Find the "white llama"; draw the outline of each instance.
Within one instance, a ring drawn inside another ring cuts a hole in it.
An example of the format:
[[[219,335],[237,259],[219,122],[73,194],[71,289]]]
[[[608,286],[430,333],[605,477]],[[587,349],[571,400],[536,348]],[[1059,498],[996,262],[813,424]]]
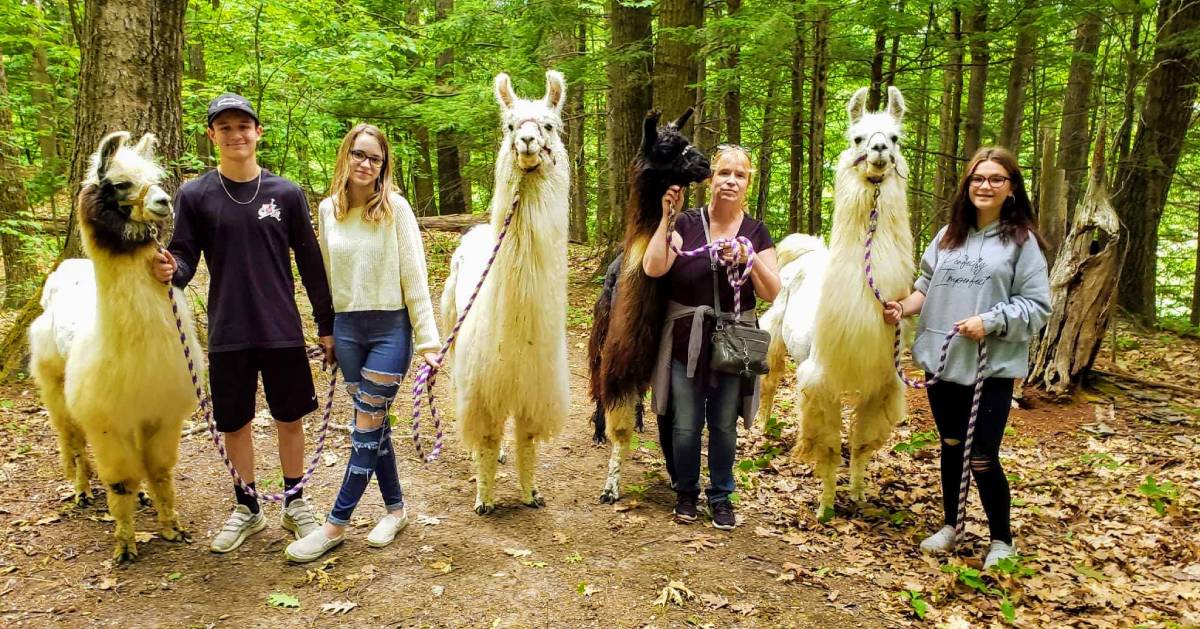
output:
[[[533,101],[518,98],[506,73],[495,77],[495,95],[501,110],[503,137],[497,159],[490,225],[477,226],[465,235],[454,254],[441,301],[444,324],[452,327],[476,286],[511,208],[512,218],[491,269],[459,333],[454,352],[457,417],[463,442],[472,451],[476,466],[477,493],[474,510],[481,515],[494,511],[494,483],[500,446],[507,421],[512,418],[521,502],[534,508],[545,505],[534,482],[537,441],[545,441],[561,431],[569,406],[566,334],[569,161],[559,134],[566,87],[561,73],[548,71],[545,98]]]
[[[165,285],[155,280],[149,266],[157,250],[155,223],[171,219],[170,197],[157,185],[164,172],[152,161],[155,137],[146,133],[134,147],[127,146],[129,132],[117,132],[104,137],[94,155],[77,204],[83,246],[91,260],[67,260],[48,277],[41,301],[44,311],[30,326],[31,368],[58,437],[63,466],[74,484],[77,504],[85,504],[91,497],[86,447],[92,446],[99,477],[107,489],[108,507],[116,522],[114,559],[119,562],[134,560],[137,554],[133,523],[139,488],[144,481],[157,509],[160,537],[174,541],[187,537],[176,518],[173,470],[177,462],[182,423],[198,405]],[[174,288],[192,357],[198,364],[202,357],[184,297]]]
[[[822,279],[816,282],[806,275],[801,290],[815,291],[789,300],[788,312],[783,316],[784,338],[804,336],[804,303],[816,295],[816,309],[812,316],[811,351],[798,368],[797,393],[800,412],[800,434],[792,456],[812,464],[823,485],[817,513],[822,522],[833,517],[837,469],[841,460],[841,395],[857,393],[849,434],[851,498],[858,503],[864,500],[864,477],[866,465],[904,415],[903,385],[893,370],[894,328],[883,321],[881,307],[868,283],[864,269],[865,245],[872,208],[877,205],[878,221],[871,252],[874,282],[885,299],[899,299],[910,291],[914,277],[913,248],[907,213],[904,175],[909,171],[898,149],[905,104],[899,89],[889,86],[886,112],[865,112],[867,88],[859,89],[848,102],[850,146],[840,154],[835,183],[835,204],[828,256]]]

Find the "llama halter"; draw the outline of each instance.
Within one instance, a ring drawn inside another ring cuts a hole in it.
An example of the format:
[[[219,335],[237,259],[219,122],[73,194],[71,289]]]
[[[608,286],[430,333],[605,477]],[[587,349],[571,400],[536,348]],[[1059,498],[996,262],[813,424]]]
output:
[[[270,502],[280,502],[300,492],[313,476],[324,449],[329,430],[332,407],[337,378],[336,367],[330,366],[330,383],[325,399],[322,423],[316,448],[308,466],[297,484],[281,493],[267,492],[251,487],[244,481],[229,457],[213,417],[209,397],[205,394],[192,357],[173,288],[168,281],[167,291],[184,355],[195,392],[212,440],[223,460],[227,469],[237,485],[250,496]],[[151,232],[160,253],[166,249],[158,238],[158,228],[151,224]]]
[[[965,527],[966,509],[970,480],[970,459],[979,410],[984,379],[983,374],[987,367],[988,361],[986,342],[982,338],[977,345],[977,362],[972,403],[963,445],[962,474],[960,481],[958,508],[955,529],[955,540],[961,539]],[[938,365],[932,376],[927,379],[911,379],[906,376],[901,365],[901,326],[896,324],[893,347],[894,368],[898,377],[910,388],[924,389],[940,381],[946,365],[950,344],[959,333],[959,326],[955,325],[944,339]],[[866,279],[877,300],[885,307],[887,302],[876,285],[872,269],[872,246],[879,219],[878,199],[881,193],[880,184],[875,182],[864,257]]]
[[[443,447],[443,433],[433,391],[438,370],[427,363],[418,368],[413,389],[412,437],[418,457],[425,462],[433,462],[439,457]],[[520,201],[520,195],[518,191],[506,216],[483,272],[457,321],[441,347],[437,357],[437,364],[442,365],[478,295],[493,265]],[[427,457],[424,453],[419,433],[422,400],[423,396],[427,401],[435,433],[433,449]]]

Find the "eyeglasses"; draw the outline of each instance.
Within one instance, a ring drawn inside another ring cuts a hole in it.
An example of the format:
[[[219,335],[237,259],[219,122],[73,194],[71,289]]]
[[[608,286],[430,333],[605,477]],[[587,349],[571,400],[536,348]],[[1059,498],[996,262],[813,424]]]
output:
[[[993,188],[998,188],[1011,180],[1009,177],[998,175],[982,176],[984,175],[971,175],[968,180],[970,186],[976,188],[981,187],[985,181]]]
[[[384,157],[373,155],[369,155],[362,151],[354,149],[349,152],[350,157],[357,163],[361,163],[364,161],[368,161],[373,168],[377,168],[381,167],[384,161]]]

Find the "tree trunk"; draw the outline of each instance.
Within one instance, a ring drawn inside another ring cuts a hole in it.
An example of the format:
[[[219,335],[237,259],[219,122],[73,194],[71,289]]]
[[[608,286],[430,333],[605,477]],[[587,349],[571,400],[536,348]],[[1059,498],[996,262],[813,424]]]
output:
[[[766,99],[763,107],[762,142],[758,157],[757,176],[757,193],[755,215],[758,220],[763,221],[766,214],[770,188],[772,157],[772,152],[774,141],[774,109],[779,80],[777,76],[772,76],[769,81]]]
[[[606,154],[608,106],[607,95],[601,91],[597,96],[597,102],[595,114],[595,152],[597,169],[595,178],[596,186],[596,226],[595,235],[597,241],[606,242],[605,235],[609,233],[608,227],[612,219],[612,209],[609,192],[611,183],[610,174],[612,169]]]
[[[1043,142],[1038,193],[1038,229],[1047,244],[1044,254],[1049,265],[1053,266],[1066,232],[1067,221],[1066,202],[1066,184],[1064,171],[1055,165],[1056,153],[1055,139],[1052,128],[1043,132]]]
[[[0,108],[0,250],[3,258],[5,287],[3,304],[5,308],[15,308],[20,306],[36,288],[34,281],[37,266],[25,246],[29,230],[21,224],[29,217],[29,208],[20,161],[19,148],[11,142],[14,137],[12,113],[9,108]],[[8,102],[8,91],[3,52],[0,50],[0,102]]]
[[[465,199],[459,149],[460,140],[453,128],[444,128],[436,131],[436,152],[438,184],[438,202],[440,215],[461,214],[467,211]],[[454,47],[448,46],[438,54],[435,64],[438,86],[445,86],[451,76],[454,59]],[[454,9],[454,0],[435,0],[435,19],[442,22]]]
[[[1200,72],[1200,59],[1194,55],[1187,38],[1200,24],[1200,3],[1184,0],[1160,0],[1158,7],[1158,38],[1148,78],[1135,141],[1129,159],[1119,164],[1115,178],[1113,204],[1128,234],[1127,252],[1118,293],[1120,304],[1128,311],[1146,321],[1155,320],[1155,286],[1159,222],[1191,118],[1197,92],[1196,77]]]
[[[609,202],[611,218],[602,239],[607,251],[611,252],[622,236],[624,229],[624,209],[630,190],[630,167],[640,144],[642,124],[646,113],[652,106],[652,91],[650,79],[653,74],[651,50],[651,29],[652,15],[649,7],[631,7],[618,0],[609,0],[611,42],[609,50],[613,55],[607,65],[606,72],[609,88],[609,117],[605,120],[609,174]]]
[[[945,224],[948,220],[950,206],[956,193],[958,144],[962,87],[961,13],[956,7],[952,11],[951,22],[951,29],[947,39],[948,59],[943,72],[942,95],[939,119],[939,156],[934,185],[935,205],[939,224]]]
[[[698,70],[695,100],[696,104],[692,140],[693,144],[705,151],[717,142],[711,121],[712,112],[714,108],[710,93],[705,86],[707,79],[707,60],[702,56],[698,56]],[[691,186],[690,191],[691,197],[689,207],[698,207],[705,204],[707,188],[703,184]]]
[[[410,168],[412,173],[414,210],[417,216],[433,216],[438,214],[433,179],[432,146],[428,127],[419,123],[411,128],[416,150],[416,158]],[[419,26],[421,22],[421,2],[410,2],[404,14],[404,23],[413,26]],[[417,66],[423,66],[425,62],[414,52],[405,55],[410,64]],[[396,66],[397,71],[401,70],[401,66]]]
[[[562,113],[566,148],[571,169],[569,203],[569,223],[568,238],[573,243],[587,243],[587,217],[584,142],[583,82],[578,75],[566,74],[568,87],[567,96]],[[577,56],[581,58],[586,52],[586,34],[583,20],[565,20],[557,25],[550,39],[553,58],[543,60],[547,66],[568,62]],[[557,6],[558,11],[569,12],[570,6]]]
[[[876,112],[880,107],[884,85],[884,67],[885,47],[887,43],[886,32],[881,26],[875,32],[873,50],[870,67],[870,83],[868,97],[867,111]]]
[[[88,166],[88,159],[103,137],[114,130],[129,130],[135,138],[146,132],[154,132],[159,138],[157,153],[162,164],[176,164],[182,152],[181,99],[183,29],[187,0],[161,0],[147,3],[94,2],[86,5],[86,18],[80,26],[81,61],[73,137],[75,141],[69,176],[72,206]],[[0,348],[4,363],[0,366],[0,382],[7,380],[19,369],[26,355],[25,335],[30,321],[41,311],[37,303],[40,288],[27,303]],[[67,238],[59,258],[83,257],[74,211],[69,216]],[[170,194],[179,184],[178,172],[170,165],[163,186]]]
[[[989,53],[987,34],[988,9],[986,0],[977,0],[972,7],[969,21],[971,69],[968,91],[968,100],[967,113],[964,120],[962,155],[964,161],[969,160],[981,145]]]
[[[207,76],[204,52],[204,43],[201,39],[188,45],[188,61],[187,70],[188,78],[196,82],[200,86],[200,90],[203,91]],[[205,166],[214,166],[213,146],[206,132],[201,129],[193,133],[193,143],[196,155]]]
[[[1200,208],[1198,208],[1197,225],[1197,244],[1195,264],[1194,268],[1193,291],[1191,306],[1190,322],[1193,327],[1200,327]]]
[[[920,91],[916,100],[918,121],[916,132],[917,153],[912,161],[912,179],[910,193],[912,208],[910,227],[913,236],[914,256],[921,256],[924,249],[928,202],[929,195],[926,189],[926,184],[929,161],[929,142],[931,113],[929,92],[931,72],[923,72],[921,78]]]
[[[1140,60],[1142,8],[1140,3],[1132,3],[1132,10],[1130,32],[1130,38],[1127,51],[1125,85],[1124,89],[1122,121],[1116,138],[1117,164],[1124,162],[1128,157],[1131,141],[1135,111],[1136,93],[1140,70]]]
[[[652,93],[654,108],[662,111],[665,120],[674,119],[689,107],[696,107],[694,88],[698,78],[697,31],[702,19],[704,6],[702,0],[663,0],[658,3],[659,9],[658,23],[660,29],[654,47],[654,65]],[[687,136],[691,137],[695,119],[693,116],[681,131]]]
[[[1096,57],[1099,48],[1101,24],[1099,12],[1084,12],[1078,25],[1066,91],[1064,96],[1059,143],[1058,167],[1065,171],[1067,184],[1067,215],[1069,221],[1082,192],[1083,178],[1087,167],[1086,158],[1090,143],[1088,118],[1091,105]]]
[[[807,228],[809,234],[820,235],[822,229],[825,120],[827,93],[829,42],[829,33],[831,9],[825,6],[817,9],[814,22],[812,87],[809,114],[810,126],[809,131],[808,198],[809,218]]]
[[[724,103],[725,120],[727,121],[725,138],[730,143],[740,145],[742,141],[741,124],[742,113],[740,88],[735,78],[729,89],[725,92]],[[739,52],[739,46],[735,41],[726,60],[725,69],[730,70],[734,76],[738,76]],[[731,17],[741,10],[742,0],[726,0],[729,13]]]
[[[794,20],[795,38],[792,54],[791,81],[791,98],[789,126],[790,130],[789,179],[788,232],[794,233],[800,230],[804,214],[802,182],[802,157],[804,153],[804,97],[803,93],[805,45],[804,35],[803,4],[797,1],[794,5]]]
[[[1091,367],[1104,338],[1113,303],[1123,256],[1119,222],[1111,204],[1105,180],[1103,131],[1101,131],[1089,184],[1057,262],[1053,264],[1050,280],[1051,285],[1052,311],[1036,349],[1028,380],[1055,395],[1064,395],[1081,382]],[[1053,140],[1047,137],[1046,148],[1052,148]]]
[[[997,143],[1018,155],[1020,150],[1021,132],[1026,89],[1035,60],[1035,51],[1034,47],[1038,33],[1033,27],[1033,22],[1036,15],[1033,9],[1027,7],[1021,13],[1017,21],[1017,36],[1014,56],[1008,79],[1006,96],[1001,127]]]
[[[42,160],[42,168],[56,174],[60,171],[58,143],[57,138],[57,126],[54,114],[53,82],[48,74],[48,61],[45,47],[39,44],[33,48],[33,61],[31,71],[33,82],[30,99],[37,108],[39,153]]]
[[[86,5],[86,17],[82,26],[80,81],[74,132],[75,143],[69,176],[72,208],[79,185],[86,173],[89,158],[105,135],[118,130],[129,130],[135,139],[145,132],[155,132],[159,141],[157,152],[160,162],[167,165],[176,164],[183,148],[181,92],[184,18],[187,0],[163,0],[146,3],[91,2]],[[73,211],[62,257],[83,257]],[[170,166],[162,187],[172,194],[179,184],[179,172]]]

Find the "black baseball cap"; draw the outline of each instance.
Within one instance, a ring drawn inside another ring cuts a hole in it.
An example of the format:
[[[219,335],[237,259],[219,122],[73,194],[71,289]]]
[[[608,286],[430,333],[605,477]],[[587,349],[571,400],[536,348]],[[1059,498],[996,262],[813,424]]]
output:
[[[207,125],[211,126],[215,118],[223,112],[231,110],[236,110],[244,112],[253,118],[257,124],[261,124],[255,111],[248,100],[239,94],[228,92],[222,94],[211,101],[208,107],[207,114]]]

